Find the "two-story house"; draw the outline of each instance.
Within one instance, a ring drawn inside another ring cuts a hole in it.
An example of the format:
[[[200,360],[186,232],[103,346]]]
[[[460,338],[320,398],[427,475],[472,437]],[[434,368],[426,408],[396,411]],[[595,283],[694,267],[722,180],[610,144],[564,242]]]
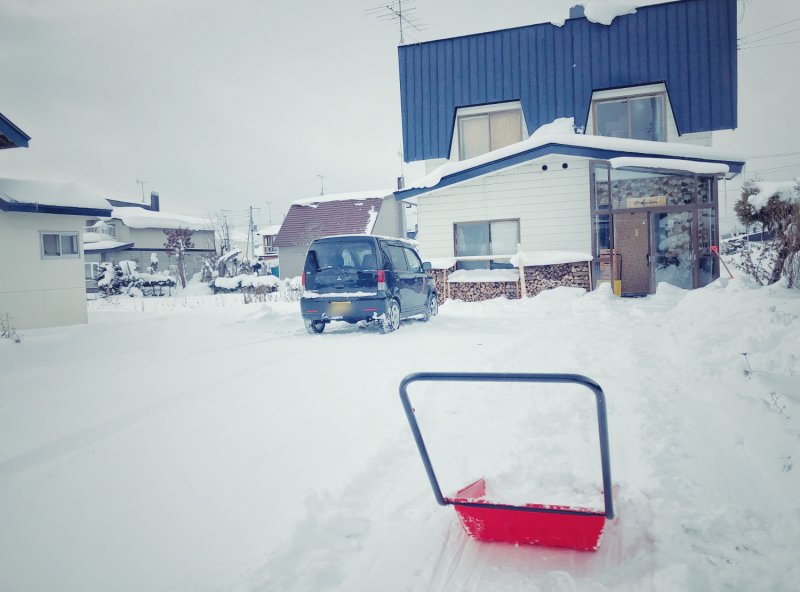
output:
[[[737,128],[736,0],[682,0],[642,8],[603,21],[577,5],[566,20],[404,46],[398,48],[405,161],[425,161],[427,175],[396,194],[397,199],[417,201],[419,251],[448,271],[441,293],[466,299],[520,295],[563,284],[594,288],[599,282],[615,280],[615,288],[627,295],[651,294],[662,281],[689,289],[706,285],[719,276],[718,261],[710,248],[718,242],[718,180],[742,172],[743,158],[713,149],[711,132]]]
[[[96,291],[96,280],[100,262],[118,263],[123,260],[135,261],[139,271],[145,271],[151,264],[153,254],[159,261],[159,269],[163,271],[176,268],[175,258],[167,252],[165,245],[167,240],[166,231],[182,228],[192,231],[192,248],[188,249],[185,258],[186,273],[189,278],[203,269],[203,258],[214,255],[216,251],[213,225],[209,219],[161,211],[159,193],[151,192],[150,203],[139,203],[109,199],[108,203],[114,207],[107,216],[87,219],[83,239],[86,256],[85,268],[86,288],[89,292]]]

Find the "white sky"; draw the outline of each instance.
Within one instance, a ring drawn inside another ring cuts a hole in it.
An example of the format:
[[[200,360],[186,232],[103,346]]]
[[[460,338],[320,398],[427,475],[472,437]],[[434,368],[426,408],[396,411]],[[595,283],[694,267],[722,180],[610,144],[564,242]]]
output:
[[[102,0],[3,0],[0,10],[0,110],[32,137],[30,148],[0,152],[0,176],[75,180],[116,199],[138,199],[142,193],[136,179],[146,179],[145,192],[160,191],[163,208],[202,215],[211,210],[261,207],[257,220],[280,222],[291,201],[318,194],[323,174],[326,193],[347,192],[393,185],[400,171],[401,139],[396,27],[363,13],[379,0],[338,0],[334,2],[279,2],[259,0],[140,0],[131,3]],[[800,43],[740,51],[739,131],[715,134],[715,145],[753,155],[799,152],[797,108]],[[495,0],[417,0],[414,6],[428,29],[410,34],[420,41],[541,22],[564,17],[575,0]],[[740,36],[800,18],[800,4],[795,0],[745,0],[740,3]],[[750,170],[794,165],[783,170],[762,172],[763,179],[774,180],[800,175],[800,155],[751,160]],[[764,44],[800,40],[800,31],[766,40]],[[405,166],[409,179],[423,174],[420,164]],[[761,34],[756,39],[800,27],[800,22]]]

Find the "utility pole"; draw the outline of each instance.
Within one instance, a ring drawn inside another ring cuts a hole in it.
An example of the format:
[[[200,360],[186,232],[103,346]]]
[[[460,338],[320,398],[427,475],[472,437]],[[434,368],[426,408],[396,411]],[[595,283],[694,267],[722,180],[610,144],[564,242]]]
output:
[[[253,206],[249,206],[248,225],[247,253],[248,259],[252,261],[255,257],[255,226],[253,218],[253,209],[260,211],[260,208],[253,208]]]

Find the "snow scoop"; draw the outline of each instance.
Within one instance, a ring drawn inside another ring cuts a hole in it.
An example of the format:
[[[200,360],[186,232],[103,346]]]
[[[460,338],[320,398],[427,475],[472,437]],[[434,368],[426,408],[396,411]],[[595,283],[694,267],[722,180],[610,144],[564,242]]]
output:
[[[435,497],[439,505],[453,505],[464,528],[470,536],[480,541],[538,545],[588,551],[597,550],[605,522],[614,518],[605,397],[602,388],[590,378],[573,374],[454,373],[431,373],[410,374],[400,383],[400,397]],[[603,485],[604,511],[561,505],[528,503],[523,505],[498,504],[486,499],[486,479],[480,479],[456,492],[453,497],[445,497],[442,492],[408,395],[408,386],[416,382],[562,383],[583,385],[595,394]]]
[[[717,257],[724,267],[726,271],[729,275],[729,279],[734,279],[733,275],[724,261],[721,257],[720,253],[716,245],[711,245],[710,249]]]

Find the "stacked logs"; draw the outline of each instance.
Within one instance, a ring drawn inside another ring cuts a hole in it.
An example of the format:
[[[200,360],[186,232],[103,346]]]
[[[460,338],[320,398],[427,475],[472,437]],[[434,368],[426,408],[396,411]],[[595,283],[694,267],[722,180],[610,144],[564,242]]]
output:
[[[579,287],[587,290],[591,289],[589,262],[584,262],[572,263],[531,267],[525,267],[526,290],[529,296],[535,295],[544,290],[560,286]]]
[[[480,301],[500,297],[505,297],[509,299],[517,299],[521,297],[521,287],[519,281],[513,282],[447,282],[447,278],[455,269],[454,267],[446,270],[435,269],[428,272],[433,277],[437,291],[439,304],[443,303],[448,299],[455,299],[470,302]],[[525,267],[525,278],[527,295],[532,296],[544,290],[562,286],[579,287],[591,291],[590,266],[589,262],[577,262],[562,264]]]
[[[449,284],[449,298],[460,300],[467,302],[473,302],[491,299],[501,297],[505,297],[509,299],[516,299],[520,297],[519,288],[519,282],[514,281],[510,282],[455,282]]]

